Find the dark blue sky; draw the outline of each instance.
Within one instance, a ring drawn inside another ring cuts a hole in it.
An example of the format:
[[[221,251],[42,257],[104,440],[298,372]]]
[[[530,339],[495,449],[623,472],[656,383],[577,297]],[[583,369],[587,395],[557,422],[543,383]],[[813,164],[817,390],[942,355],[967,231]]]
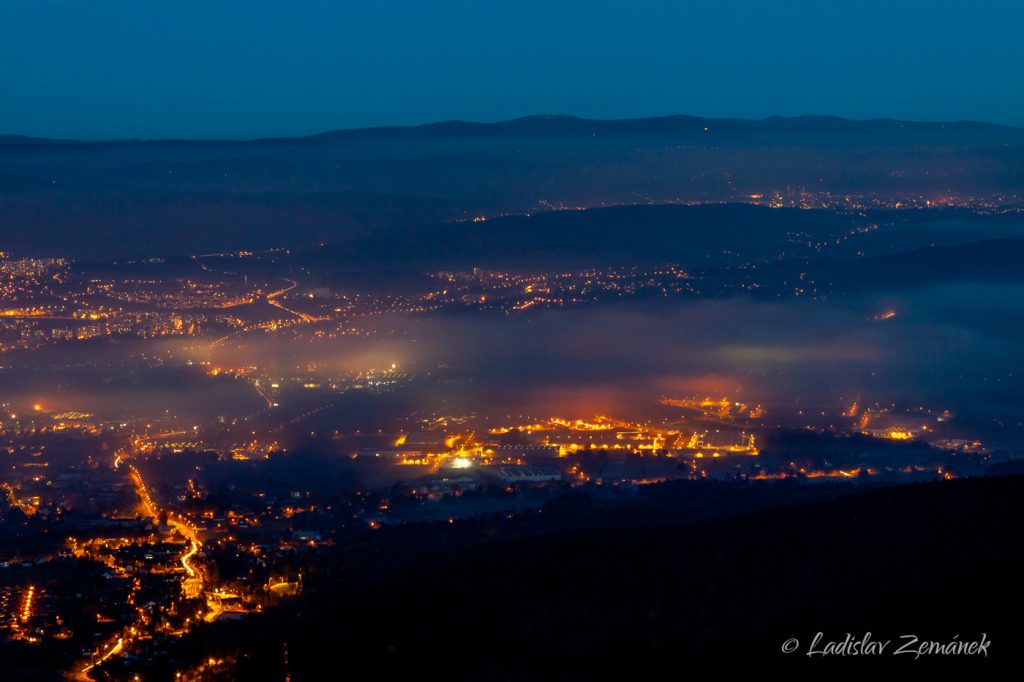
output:
[[[419,123],[453,118],[487,121],[538,113],[564,113],[605,119],[670,114],[752,117],[822,113],[858,118],[882,116],[925,120],[974,119],[1024,126],[1024,3],[1015,0],[809,2],[564,1],[342,0],[326,1],[120,0],[29,0],[0,3],[0,132],[87,139],[137,137],[243,137],[301,134],[346,127]]]

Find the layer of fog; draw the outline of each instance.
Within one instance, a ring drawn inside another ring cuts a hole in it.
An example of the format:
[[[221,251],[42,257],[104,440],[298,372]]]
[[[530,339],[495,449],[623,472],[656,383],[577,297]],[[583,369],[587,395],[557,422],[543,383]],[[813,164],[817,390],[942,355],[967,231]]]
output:
[[[196,340],[95,347],[86,352],[73,347],[44,352],[30,369],[10,364],[0,372],[0,400],[20,409],[43,399],[55,408],[140,414],[178,411],[197,419],[246,414],[261,402],[248,383],[207,376],[207,366],[259,367],[262,374],[273,376],[342,376],[396,366],[418,379],[395,390],[410,392],[405,405],[488,414],[588,416],[597,413],[649,416],[662,396],[725,397],[767,407],[778,415],[804,409],[837,409],[855,400],[864,405],[922,406],[1003,419],[1020,414],[1024,406],[1020,349],[1024,334],[1024,287],[977,284],[874,296],[865,300],[832,302],[792,301],[769,303],[735,299],[640,307],[607,307],[543,312],[529,315],[471,314],[374,320],[371,336],[315,340],[251,335],[217,348]],[[76,368],[41,369],[49,362],[77,360]],[[897,314],[889,320],[874,319],[890,308]],[[154,356],[162,358],[163,366],[153,367]]]

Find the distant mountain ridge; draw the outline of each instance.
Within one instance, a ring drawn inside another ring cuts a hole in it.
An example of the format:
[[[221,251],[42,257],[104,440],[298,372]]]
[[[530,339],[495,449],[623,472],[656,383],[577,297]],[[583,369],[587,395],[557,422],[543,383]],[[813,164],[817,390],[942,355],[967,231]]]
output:
[[[494,122],[451,120],[411,126],[383,126],[332,130],[305,136],[286,136],[239,140],[137,139],[98,141],[63,140],[12,134],[0,136],[0,145],[107,144],[157,143],[166,144],[235,144],[273,142],[297,142],[391,138],[537,137],[554,136],[606,136],[717,133],[855,133],[948,132],[953,133],[1015,131],[1021,128],[968,120],[941,122],[908,121],[884,118],[857,120],[830,115],[772,116],[760,119],[700,117],[681,114],[656,117],[617,119],[590,119],[569,115],[542,114]]]
[[[407,127],[393,126],[330,131],[311,136],[312,138],[347,139],[366,137],[436,137],[586,135],[622,135],[718,132],[783,133],[833,132],[856,133],[912,132],[983,132],[1013,129],[1002,125],[971,121],[935,122],[904,121],[893,119],[852,120],[830,115],[806,115],[793,117],[771,116],[763,119],[713,118],[679,115],[645,118],[619,119],[589,119],[566,115],[536,115],[491,123],[483,123],[454,120]]]

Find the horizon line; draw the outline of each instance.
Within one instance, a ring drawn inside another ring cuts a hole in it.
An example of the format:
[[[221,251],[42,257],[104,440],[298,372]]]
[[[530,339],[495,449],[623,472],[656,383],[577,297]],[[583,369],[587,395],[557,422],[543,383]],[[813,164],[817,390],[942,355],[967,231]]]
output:
[[[636,123],[675,120],[685,120],[740,124],[755,124],[776,121],[784,122],[807,121],[830,121],[853,124],[889,123],[934,126],[952,125],[957,126],[971,125],[1004,130],[1024,130],[1024,126],[1011,125],[975,119],[937,120],[905,119],[885,117],[852,118],[831,114],[802,114],[790,116],[776,114],[760,117],[705,116],[680,113],[635,117],[609,118],[592,118],[562,113],[543,113],[486,121],[452,118],[413,124],[387,124],[328,129],[304,134],[267,135],[250,137],[150,137],[94,138],[53,137],[15,133],[0,133],[0,144],[8,145],[41,143],[56,144],[84,144],[195,143],[220,143],[239,144],[264,142],[309,140],[328,135],[370,133],[422,131],[445,125],[494,126],[531,121],[560,120],[599,124]]]

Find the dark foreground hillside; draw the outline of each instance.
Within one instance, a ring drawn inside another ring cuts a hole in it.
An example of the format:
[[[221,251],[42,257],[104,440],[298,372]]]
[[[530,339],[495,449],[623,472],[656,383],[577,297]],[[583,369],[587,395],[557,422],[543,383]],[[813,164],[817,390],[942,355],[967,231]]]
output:
[[[477,679],[603,679],[612,670],[661,679],[683,675],[696,658],[724,668],[743,661],[824,671],[869,662],[864,658],[808,658],[806,648],[817,631],[834,640],[871,631],[874,640],[893,640],[890,651],[900,646],[903,633],[939,641],[976,639],[984,632],[990,641],[988,658],[918,660],[906,655],[870,659],[879,665],[992,667],[1018,651],[1021,606],[1019,529],[1024,513],[1024,477],[948,481],[886,488],[687,526],[680,520],[654,517],[643,523],[581,523],[579,529],[503,538],[499,529],[484,532],[494,537],[466,544],[450,540],[448,524],[396,532],[347,550],[307,579],[307,592],[277,615],[211,628],[198,646],[211,653],[241,653],[235,674],[244,679],[323,679],[323,670],[355,670],[360,663],[387,676],[404,673],[420,679],[462,678]],[[406,553],[416,561],[395,561],[394,541],[436,548]],[[793,636],[802,642],[797,654],[782,655],[781,644]]]

